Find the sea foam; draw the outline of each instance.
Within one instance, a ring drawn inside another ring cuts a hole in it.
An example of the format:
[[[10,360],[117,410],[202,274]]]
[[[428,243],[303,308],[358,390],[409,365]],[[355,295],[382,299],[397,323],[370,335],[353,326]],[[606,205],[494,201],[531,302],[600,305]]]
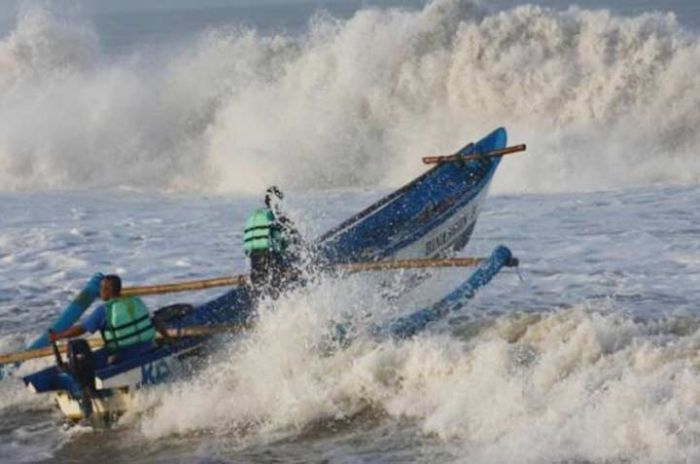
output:
[[[286,302],[274,312],[262,313],[260,325],[248,339],[231,346],[196,381],[176,386],[156,400],[154,409],[142,418],[141,430],[151,439],[176,434],[189,434],[201,431],[247,443],[291,438],[368,417],[399,419],[446,443],[469,462],[557,462],[568,459],[602,462],[682,462],[690,456],[700,456],[696,441],[698,419],[697,324],[680,321],[638,321],[607,309],[579,307],[550,314],[502,316],[455,337],[434,326],[430,333],[408,341],[375,343],[360,339],[348,349],[324,352],[317,349],[332,303],[315,293],[311,299]]]

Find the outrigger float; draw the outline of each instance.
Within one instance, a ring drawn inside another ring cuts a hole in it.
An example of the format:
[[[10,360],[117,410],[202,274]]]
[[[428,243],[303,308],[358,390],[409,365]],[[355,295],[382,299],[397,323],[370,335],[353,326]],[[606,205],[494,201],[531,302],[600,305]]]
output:
[[[373,333],[379,337],[407,338],[424,329],[430,324],[463,307],[479,288],[484,286],[505,266],[515,266],[517,262],[506,247],[500,246],[486,259],[448,257],[467,246],[495,172],[503,155],[525,150],[525,146],[506,147],[507,137],[505,129],[499,128],[476,143],[469,144],[452,156],[423,158],[424,163],[436,165],[403,187],[378,201],[319,237],[315,243],[319,260],[324,266],[344,271],[422,267],[477,265],[477,269],[456,289],[441,301],[424,309],[374,328]],[[170,285],[124,289],[123,294],[141,295],[198,289],[226,285],[237,285],[219,297],[197,306],[179,304],[163,308],[154,313],[176,339],[174,343],[160,345],[144,355],[109,365],[105,348],[91,347],[86,339],[73,340],[61,348],[69,354],[65,362],[57,345],[49,346],[47,335],[42,335],[29,346],[29,351],[0,356],[0,365],[53,354],[57,364],[23,377],[25,384],[35,393],[52,393],[62,413],[72,421],[89,418],[100,423],[110,422],[128,409],[135,391],[140,388],[165,382],[182,372],[188,358],[202,351],[214,333],[246,330],[254,323],[255,301],[243,275]],[[98,295],[98,280],[93,278],[51,326],[53,330],[63,330],[75,323]],[[347,344],[345,328],[338,326],[338,337]]]

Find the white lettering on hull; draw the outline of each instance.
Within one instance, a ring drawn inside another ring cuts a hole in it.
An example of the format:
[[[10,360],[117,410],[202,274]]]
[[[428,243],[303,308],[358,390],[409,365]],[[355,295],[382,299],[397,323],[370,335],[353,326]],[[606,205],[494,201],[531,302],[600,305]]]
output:
[[[473,227],[478,217],[482,204],[488,193],[490,182],[479,194],[465,205],[444,223],[408,247],[402,250],[393,257],[396,258],[430,257],[439,255],[454,245],[470,227]]]

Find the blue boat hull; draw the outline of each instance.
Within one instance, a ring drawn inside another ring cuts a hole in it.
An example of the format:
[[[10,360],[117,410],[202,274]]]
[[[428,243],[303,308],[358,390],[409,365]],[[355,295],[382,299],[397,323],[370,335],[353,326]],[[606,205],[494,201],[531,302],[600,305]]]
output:
[[[369,261],[398,258],[444,256],[461,249],[468,243],[491,181],[500,161],[499,157],[480,160],[447,163],[438,165],[402,188],[324,234],[317,241],[320,259],[330,263]],[[123,399],[137,388],[165,381],[170,377],[179,357],[199,347],[202,339],[185,339],[172,346],[162,346],[143,356],[114,365],[102,364],[95,368],[95,400],[97,409],[118,409],[129,403]],[[247,288],[243,286],[233,289],[201,305],[168,326],[175,327],[246,323],[254,316],[255,304]],[[80,416],[76,404],[80,401],[81,387],[73,377],[55,366],[35,373],[24,378],[25,383],[36,392],[59,392],[57,399],[61,408],[68,417]],[[463,155],[486,152],[505,147],[507,140],[506,131],[501,127],[474,144],[469,144],[457,153]],[[97,359],[107,359],[98,350]]]
[[[399,195],[391,194],[391,200],[376,209],[373,205],[367,209],[371,213],[354,217],[321,236],[319,246],[326,257],[333,262],[353,262],[393,258],[426,257],[435,256],[463,248],[467,243],[491,181],[500,161],[499,156],[487,159],[439,164],[401,189]],[[483,153],[506,147],[507,135],[505,129],[499,128],[475,144],[469,144],[457,153],[464,156],[476,153]]]

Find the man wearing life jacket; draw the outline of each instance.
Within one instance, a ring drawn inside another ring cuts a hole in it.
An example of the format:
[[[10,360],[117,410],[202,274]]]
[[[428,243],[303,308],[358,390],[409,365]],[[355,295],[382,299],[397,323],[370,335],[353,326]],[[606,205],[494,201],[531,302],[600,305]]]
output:
[[[250,260],[251,270],[251,282],[255,290],[266,291],[274,296],[288,284],[295,279],[295,266],[298,262],[300,257],[301,238],[293,223],[282,211],[279,204],[283,198],[283,194],[276,186],[267,189],[265,197],[265,207],[257,209],[250,215],[246,222],[244,234],[244,251]]]
[[[109,359],[112,363],[147,352],[153,348],[156,330],[168,339],[167,331],[157,323],[152,321],[148,311],[142,300],[137,297],[121,297],[121,279],[116,275],[107,275],[102,278],[100,285],[100,298],[105,302],[79,323],[63,331],[49,332],[49,341],[52,343],[60,339],[76,337],[88,332],[93,333],[100,331],[104,340]]]

